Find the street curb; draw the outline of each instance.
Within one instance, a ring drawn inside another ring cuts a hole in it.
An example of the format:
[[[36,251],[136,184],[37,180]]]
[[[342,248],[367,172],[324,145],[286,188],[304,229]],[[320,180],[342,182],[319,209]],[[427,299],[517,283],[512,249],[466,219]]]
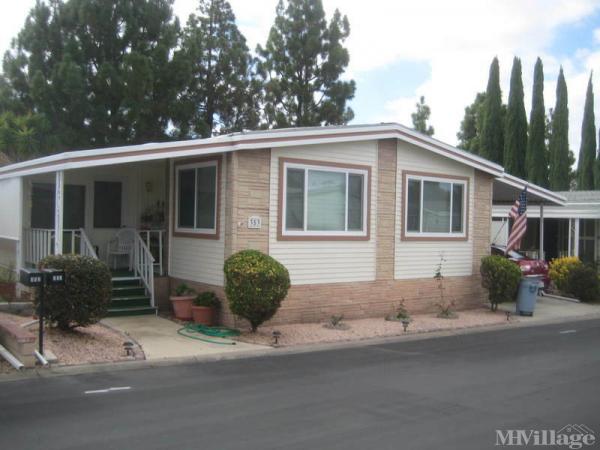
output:
[[[263,349],[249,351],[245,350],[199,356],[166,358],[153,360],[140,360],[53,367],[46,369],[40,368],[30,369],[10,374],[0,375],[0,383],[38,378],[47,378],[68,375],[76,375],[138,369],[156,368],[175,365],[187,365],[191,364],[256,358],[268,356],[284,356],[317,352],[355,348],[362,348],[371,346],[404,342],[411,342],[438,338],[507,330],[511,328],[527,328],[600,319],[600,313],[595,313],[582,316],[574,316],[567,319],[563,318],[546,319],[533,322],[514,322],[492,325],[483,325],[458,329],[451,329],[429,332],[415,332],[403,335],[318,344],[310,344],[276,348],[270,347]]]

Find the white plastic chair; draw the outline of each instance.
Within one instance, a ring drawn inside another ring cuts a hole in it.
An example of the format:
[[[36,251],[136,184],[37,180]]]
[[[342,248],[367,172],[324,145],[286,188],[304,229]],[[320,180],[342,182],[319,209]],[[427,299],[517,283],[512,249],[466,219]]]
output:
[[[119,256],[128,256],[128,267],[131,272],[133,265],[133,260],[132,253],[135,233],[134,229],[124,228],[118,231],[113,239],[110,240],[107,246],[107,262],[110,266],[110,260],[113,256],[113,269],[117,270],[117,261]]]

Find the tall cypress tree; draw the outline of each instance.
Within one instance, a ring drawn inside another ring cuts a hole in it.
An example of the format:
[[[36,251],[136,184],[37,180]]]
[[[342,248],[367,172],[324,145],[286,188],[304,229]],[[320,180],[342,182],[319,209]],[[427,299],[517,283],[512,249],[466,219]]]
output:
[[[504,151],[504,164],[505,170],[509,173],[519,177],[525,177],[526,172],[525,165],[525,159],[527,147],[527,120],[524,102],[521,62],[519,58],[515,57],[513,61],[510,83],[510,88],[506,120]]]
[[[548,164],[547,151],[545,141],[545,111],[543,91],[543,65],[541,60],[538,56],[534,70],[534,76],[532,102],[532,106],[530,118],[529,136],[526,160],[527,180],[544,187],[548,187]]]
[[[496,56],[492,62],[490,68],[484,108],[480,145],[480,155],[499,164],[503,163],[504,132],[502,108],[501,92],[499,80],[499,64],[498,59]]]
[[[581,142],[578,161],[578,167],[577,190],[590,190],[594,189],[594,169],[596,157],[596,135],[594,109],[594,99],[592,79],[592,74],[590,74],[586,95],[582,125],[581,136]]]
[[[570,169],[568,131],[568,118],[569,114],[568,105],[568,93],[562,67],[561,66],[557,82],[556,93],[556,104],[552,115],[551,126],[552,132],[549,139],[549,185],[552,190],[568,190],[570,186]]]
[[[597,155],[595,165],[595,188],[596,190],[600,190],[600,129],[599,131],[598,143],[599,147],[597,153]]]

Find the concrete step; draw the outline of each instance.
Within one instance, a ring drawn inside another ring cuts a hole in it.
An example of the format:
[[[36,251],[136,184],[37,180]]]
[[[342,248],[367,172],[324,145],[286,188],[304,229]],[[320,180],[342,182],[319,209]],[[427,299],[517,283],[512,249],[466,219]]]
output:
[[[117,308],[115,309],[126,307],[141,307],[150,306],[150,298],[144,295],[140,295],[136,296],[113,297],[109,309]]]
[[[156,314],[156,307],[146,306],[144,307],[135,307],[109,308],[107,316],[109,317],[126,316],[153,314]]]

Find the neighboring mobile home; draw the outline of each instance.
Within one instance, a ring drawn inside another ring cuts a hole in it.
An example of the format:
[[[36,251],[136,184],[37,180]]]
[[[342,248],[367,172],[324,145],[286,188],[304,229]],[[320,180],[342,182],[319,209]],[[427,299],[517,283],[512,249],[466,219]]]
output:
[[[250,247],[272,255],[289,269],[293,288],[272,322],[317,321],[338,313],[350,318],[386,315],[403,300],[411,312],[434,311],[441,296],[432,275],[443,257],[446,295],[459,309],[478,305],[485,301],[479,275],[480,258],[489,253],[493,190],[515,199],[525,182],[504,174],[503,167],[394,123],[362,126],[320,127],[237,133],[205,139],[69,152],[0,168],[0,264],[13,260],[17,268],[35,264],[48,253],[79,252],[108,261],[111,266],[132,264],[133,277],[142,282],[150,297],[149,307],[168,305],[168,291],[183,280],[199,290],[212,289],[223,299],[223,262],[230,254]],[[564,198],[530,184],[530,203],[564,204]],[[113,241],[125,226],[129,232],[132,258],[120,254]],[[230,326],[235,321],[225,305],[221,319]]]

